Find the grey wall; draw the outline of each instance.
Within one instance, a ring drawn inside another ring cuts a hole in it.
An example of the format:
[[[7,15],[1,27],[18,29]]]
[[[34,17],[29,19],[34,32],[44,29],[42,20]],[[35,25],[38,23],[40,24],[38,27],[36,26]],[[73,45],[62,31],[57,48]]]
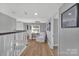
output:
[[[59,55],[79,55],[79,28],[61,28],[61,13],[68,9],[69,8],[73,5],[75,4],[69,3],[70,4],[66,3],[68,4],[63,4],[63,5],[60,9],[59,11],[60,13],[59,26]]]
[[[58,46],[58,19],[54,19],[54,20],[53,24],[54,22],[53,26],[54,28],[53,29],[54,41],[54,46]]]
[[[17,20],[4,14],[0,13],[0,33],[3,32],[8,32],[16,30],[15,29],[16,21]]]
[[[30,28],[30,26],[33,25],[40,25],[40,32],[45,32],[46,30],[46,23],[25,23],[25,27],[27,27],[28,24],[29,26],[29,30]]]
[[[25,30],[24,25],[24,23],[20,21],[16,21],[16,30]]]
[[[47,39],[49,48],[53,49],[54,44],[53,37],[53,18],[52,17],[48,19],[47,26],[48,28],[48,23],[51,22],[51,30],[49,31],[50,30],[45,31],[47,32],[47,36],[48,40]]]

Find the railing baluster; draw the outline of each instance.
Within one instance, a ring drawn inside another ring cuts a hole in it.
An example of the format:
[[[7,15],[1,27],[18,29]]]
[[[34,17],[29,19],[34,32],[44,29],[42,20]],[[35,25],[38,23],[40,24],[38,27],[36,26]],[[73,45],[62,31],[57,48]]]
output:
[[[16,32],[2,33],[0,35],[0,57],[1,55],[5,56],[9,55],[10,56],[18,56],[19,54],[19,52],[20,54],[22,50],[26,45],[26,40],[25,42],[26,38],[25,35],[26,37],[26,32],[22,31],[24,32],[20,31],[22,32]],[[2,52],[2,50],[3,50],[3,51]]]

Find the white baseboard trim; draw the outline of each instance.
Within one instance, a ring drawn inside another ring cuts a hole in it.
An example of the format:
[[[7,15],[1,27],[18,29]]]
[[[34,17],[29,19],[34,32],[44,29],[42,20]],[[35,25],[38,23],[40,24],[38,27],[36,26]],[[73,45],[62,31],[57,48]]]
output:
[[[53,49],[53,44],[52,46],[49,42],[48,45],[48,47],[51,49]]]
[[[54,46],[58,46],[58,44],[54,44]]]
[[[19,54],[19,57],[27,47],[26,45]]]

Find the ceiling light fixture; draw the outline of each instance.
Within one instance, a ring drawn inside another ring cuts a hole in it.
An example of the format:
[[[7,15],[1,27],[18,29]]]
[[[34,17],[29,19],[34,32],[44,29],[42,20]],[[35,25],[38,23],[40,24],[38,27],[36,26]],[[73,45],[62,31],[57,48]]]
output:
[[[38,15],[38,13],[34,13],[34,15]]]

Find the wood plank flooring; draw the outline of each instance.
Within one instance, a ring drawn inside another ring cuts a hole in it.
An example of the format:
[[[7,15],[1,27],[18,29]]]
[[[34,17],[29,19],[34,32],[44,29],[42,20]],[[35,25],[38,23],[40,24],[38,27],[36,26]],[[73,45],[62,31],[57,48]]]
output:
[[[37,42],[34,40],[30,40],[28,44],[28,46],[21,55],[22,56],[54,56],[53,51],[54,50],[49,49],[49,48],[47,43],[41,43]]]

